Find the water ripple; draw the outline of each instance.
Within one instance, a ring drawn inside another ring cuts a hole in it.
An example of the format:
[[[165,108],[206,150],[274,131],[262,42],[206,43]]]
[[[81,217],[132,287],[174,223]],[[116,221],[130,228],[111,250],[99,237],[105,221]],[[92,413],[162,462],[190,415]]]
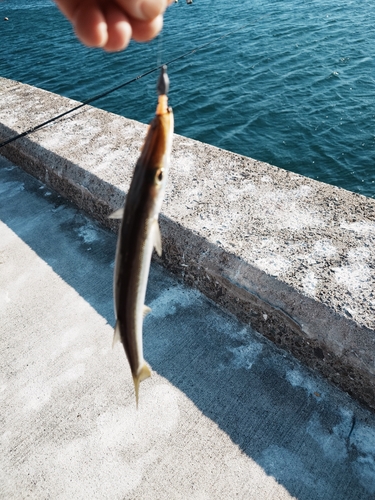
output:
[[[171,6],[166,13],[162,41],[156,40],[149,44],[132,44],[128,50],[117,55],[84,48],[76,41],[70,25],[49,0],[5,0],[0,3],[0,15],[9,17],[9,22],[1,24],[0,75],[27,83],[79,100],[84,100],[133,77],[156,65],[160,59],[168,60],[252,21],[252,25],[170,66],[171,87],[170,101],[175,111],[177,133],[204,141],[375,198],[375,137],[374,130],[375,53],[374,34],[375,5],[372,0],[354,1],[313,0],[303,3],[296,0],[246,0],[236,3],[220,0],[196,0],[191,6],[182,1]],[[155,102],[155,75],[151,75],[97,102],[98,107],[148,123],[153,114]]]

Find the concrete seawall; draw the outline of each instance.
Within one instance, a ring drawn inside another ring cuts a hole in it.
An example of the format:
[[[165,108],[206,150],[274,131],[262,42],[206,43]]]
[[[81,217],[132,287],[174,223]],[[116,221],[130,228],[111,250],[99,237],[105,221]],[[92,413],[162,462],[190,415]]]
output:
[[[375,201],[277,168],[272,166],[176,135],[169,182],[161,216],[163,243],[163,264],[261,333],[370,407],[375,410]],[[87,106],[1,149],[0,153],[57,191],[104,224],[116,228],[107,218],[108,214],[123,204],[134,166],[144,139],[146,125]],[[77,102],[10,80],[0,79],[0,142],[75,106]]]

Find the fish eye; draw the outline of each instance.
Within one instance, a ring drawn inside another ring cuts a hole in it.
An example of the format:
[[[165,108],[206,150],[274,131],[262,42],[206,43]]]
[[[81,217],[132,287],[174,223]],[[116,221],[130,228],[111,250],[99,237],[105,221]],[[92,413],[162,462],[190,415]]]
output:
[[[157,179],[161,182],[163,178],[163,172],[164,171],[160,170],[157,175]]]

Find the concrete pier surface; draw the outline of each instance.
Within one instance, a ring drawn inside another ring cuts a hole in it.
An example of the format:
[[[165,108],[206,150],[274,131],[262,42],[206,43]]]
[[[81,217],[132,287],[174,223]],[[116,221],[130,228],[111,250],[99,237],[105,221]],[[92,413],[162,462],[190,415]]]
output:
[[[371,408],[375,408],[375,201],[335,187],[320,183],[278,168],[176,135],[174,141],[171,171],[161,218],[163,241],[163,265],[262,334]],[[1,149],[1,153],[100,221],[108,225],[107,215],[123,204],[135,163],[144,140],[146,125],[90,107],[85,107]],[[0,142],[78,105],[73,101],[21,83],[0,78]],[[150,106],[150,120],[154,112],[154,101]]]
[[[141,383],[139,411],[136,411],[131,375],[121,344],[111,349],[113,329],[112,281],[116,236],[89,218],[53,191],[0,156],[0,499],[23,499],[176,499],[333,500],[369,500],[375,498],[375,415],[362,407],[346,394],[305,368],[295,359],[158,265],[152,264],[146,302],[153,310],[144,323],[144,353],[153,370],[152,378]]]

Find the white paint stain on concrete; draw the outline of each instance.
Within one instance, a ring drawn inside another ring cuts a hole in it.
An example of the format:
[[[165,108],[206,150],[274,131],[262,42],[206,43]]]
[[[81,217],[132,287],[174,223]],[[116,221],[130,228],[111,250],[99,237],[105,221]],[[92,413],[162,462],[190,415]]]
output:
[[[1,184],[0,187],[0,194],[4,193],[11,194],[15,194],[19,192],[24,190],[24,184],[20,182],[14,181],[9,181],[11,182],[6,182]]]
[[[349,264],[341,267],[332,268],[335,273],[335,278],[337,283],[346,287],[352,293],[359,291],[367,287],[371,279],[371,269],[369,263],[370,253],[367,247],[359,247],[349,251],[348,256]]]
[[[362,486],[371,494],[375,494],[375,429],[361,423],[355,426],[349,442],[356,448],[359,455],[352,466]]]
[[[331,257],[336,254],[337,250],[335,246],[332,244],[330,240],[319,240],[315,243],[313,251],[313,255],[317,257]]]
[[[293,195],[297,198],[303,198],[310,197],[313,193],[314,191],[312,187],[307,185],[302,185],[293,191]]]
[[[288,271],[291,265],[291,261],[285,258],[281,255],[271,255],[265,258],[257,259],[254,264],[260,269],[271,275],[276,277]]]
[[[238,341],[244,344],[248,343],[251,339],[253,333],[253,330],[249,327],[240,326],[240,324],[235,324],[234,322],[227,319],[221,316],[220,321],[215,322],[215,329],[223,334],[227,336],[231,339]]]
[[[92,155],[90,159],[90,162],[93,167],[93,172],[97,173],[102,171],[109,167],[117,162],[121,161],[121,156],[122,150],[120,153],[118,149],[112,149],[115,147],[111,143],[110,138],[108,138],[109,144],[101,145],[100,150],[103,160],[104,161],[98,162],[96,156]],[[102,141],[104,138],[102,136]]]
[[[263,202],[260,208],[263,212],[262,217],[267,218],[272,218],[273,224],[279,228],[286,228],[291,230],[298,231],[308,227],[323,227],[325,223],[318,213],[315,213],[302,205],[300,199],[302,193],[299,192],[297,197],[295,192],[287,190],[268,190],[262,194]]]
[[[349,250],[348,255],[348,259],[351,263],[355,263],[359,261],[366,261],[371,257],[371,253],[367,247],[358,247],[353,249]]]
[[[360,453],[365,454],[370,454],[375,456],[375,429],[370,427],[363,424],[357,424],[355,427],[351,436],[351,442],[357,449]]]
[[[210,240],[216,242],[216,239],[223,237],[228,233],[230,233],[237,220],[238,220],[242,217],[241,213],[228,210],[227,212],[223,213],[221,219],[222,223],[218,224],[217,216],[208,212],[204,214],[201,214],[200,218],[197,222],[202,230],[210,231]]]
[[[191,171],[194,171],[195,160],[194,159],[195,157],[186,153],[185,152],[183,156],[178,155],[174,156],[173,160],[173,164],[174,168],[178,171],[179,174],[185,175],[189,175]]]
[[[340,224],[341,228],[356,232],[357,233],[364,234],[371,233],[375,233],[375,223],[364,221],[363,221],[348,223],[345,221]]]
[[[248,193],[252,193],[254,194],[256,190],[256,186],[248,180],[244,180],[241,184],[241,188],[237,188],[233,187],[227,197],[228,201],[235,201],[239,198],[243,197],[244,196]]]
[[[364,456],[360,456],[353,464],[353,469],[357,476],[359,481],[366,490],[371,494],[375,494],[375,460],[373,456],[368,455]]]
[[[339,408],[339,412],[341,417],[341,421],[333,428],[334,433],[340,437],[346,440],[352,428],[353,422],[353,413],[351,410],[344,408]]]
[[[231,365],[232,367],[237,369],[244,368],[250,370],[256,360],[263,349],[263,345],[257,342],[253,342],[250,344],[241,346],[234,348],[229,348],[230,352],[232,352],[234,356]]]
[[[78,232],[79,237],[81,237],[86,244],[89,244],[99,239],[99,236],[97,232],[94,228],[90,223],[88,223],[80,228]]]
[[[261,180],[262,183],[273,183],[273,179],[269,176],[265,175],[266,176],[262,176],[260,180]]]
[[[359,263],[348,266],[343,266],[339,268],[332,268],[335,273],[335,278],[337,283],[346,287],[352,292],[355,292],[359,290],[368,282],[371,277],[369,267],[360,263]]]
[[[152,310],[152,315],[157,318],[160,318],[175,314],[179,307],[186,308],[190,306],[200,299],[200,295],[197,291],[184,288],[180,286],[172,287],[166,290],[158,297],[149,304],[149,306]]]
[[[317,285],[318,282],[315,276],[314,272],[310,272],[302,278],[302,283],[305,294],[311,297],[315,297]]]
[[[351,426],[351,416],[347,415],[342,422],[331,430],[323,428],[321,423],[317,414],[314,413],[307,426],[307,432],[319,446],[326,458],[334,462],[342,462],[346,459],[348,454],[346,441],[343,435],[343,429],[347,429],[347,436]]]
[[[299,387],[305,389],[309,395],[314,396],[318,401],[323,400],[325,395],[319,387],[318,381],[311,377],[306,376],[297,369],[295,369],[286,371],[286,378],[289,383],[294,387]]]

